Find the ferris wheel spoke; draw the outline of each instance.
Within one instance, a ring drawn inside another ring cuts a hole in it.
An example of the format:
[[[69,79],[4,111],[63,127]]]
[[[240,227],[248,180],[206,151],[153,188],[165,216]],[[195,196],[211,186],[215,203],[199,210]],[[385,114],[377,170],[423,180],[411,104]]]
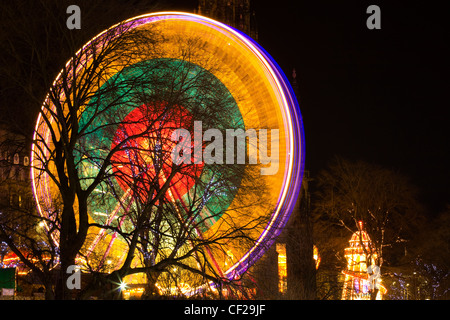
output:
[[[181,204],[185,212],[189,214],[189,210],[187,206],[182,197],[174,185],[170,186],[168,191],[173,203],[175,203],[177,198]],[[207,255],[208,255],[216,270],[223,279],[224,273],[213,254],[211,249],[209,245],[205,245]],[[204,240],[203,235],[198,226],[194,224],[194,229],[199,239]],[[176,205],[174,205],[178,214],[178,217],[185,227],[187,227],[185,219],[183,218]],[[161,170],[164,182],[166,179],[163,170]],[[192,242],[193,241],[189,241],[192,247],[193,247]],[[192,218],[188,220],[195,220],[192,216]],[[194,222],[190,221],[188,223]],[[176,196],[175,198],[174,193]]]
[[[110,215],[108,219],[105,224],[106,227],[109,227],[116,217],[116,216],[121,208],[125,209],[123,205],[125,201],[129,196],[131,192],[131,188],[128,188],[116,205],[113,211]],[[91,244],[89,248],[86,256],[89,257],[95,249],[98,244],[104,237],[106,233],[107,228],[102,228],[94,240]],[[127,208],[129,209],[129,205],[128,204]],[[123,217],[122,220],[123,222]],[[109,246],[112,244],[108,245]]]

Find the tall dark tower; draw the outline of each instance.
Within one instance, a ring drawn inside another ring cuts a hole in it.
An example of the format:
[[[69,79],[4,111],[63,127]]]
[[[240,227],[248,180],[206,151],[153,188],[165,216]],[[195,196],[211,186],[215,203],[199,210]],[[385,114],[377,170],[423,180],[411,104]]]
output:
[[[199,4],[196,13],[206,16],[224,23],[240,30],[255,40],[258,41],[258,33],[256,23],[256,16],[254,11],[251,6],[251,0],[199,0]]]

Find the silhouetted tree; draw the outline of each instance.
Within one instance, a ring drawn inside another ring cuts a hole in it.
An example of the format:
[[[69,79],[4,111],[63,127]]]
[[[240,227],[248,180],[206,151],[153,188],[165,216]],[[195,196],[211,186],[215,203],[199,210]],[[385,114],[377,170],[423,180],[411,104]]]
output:
[[[29,7],[6,6],[2,11],[3,23],[11,23],[15,19],[24,20],[23,26],[15,21],[12,36],[2,43],[3,74],[19,93],[24,94],[26,103],[38,109],[39,119],[33,139],[33,168],[37,185],[47,185],[51,194],[36,199],[45,217],[36,216],[36,223],[45,222],[47,234],[46,245],[56,252],[61,272],[53,296],[63,300],[71,295],[65,287],[68,275],[65,270],[79,258],[84,258],[86,270],[92,274],[92,281],[81,294],[86,295],[108,283],[120,281],[127,275],[146,272],[148,281],[147,296],[155,293],[156,280],[163,275],[167,281],[179,281],[175,269],[199,278],[197,283],[230,281],[211,260],[211,250],[228,258],[227,247],[232,246],[245,250],[253,244],[272,211],[265,200],[265,187],[254,178],[259,168],[213,164],[203,171],[196,165],[172,162],[171,153],[174,144],[168,131],[182,127],[192,132],[194,120],[201,120],[206,127],[225,129],[232,118],[231,97],[221,86],[215,86],[210,75],[221,63],[216,59],[207,59],[209,65],[199,71],[190,60],[197,53],[194,49],[203,39],[187,39],[180,34],[177,58],[167,59],[160,54],[165,41],[164,34],[148,28],[144,31],[129,23],[120,23],[83,45],[95,33],[83,23],[81,31],[66,29],[65,3],[40,1]],[[96,255],[88,249],[92,229],[118,236],[126,245],[125,259],[116,263],[110,274],[105,274],[104,258],[107,250]],[[83,20],[93,16],[100,26],[110,13],[124,7],[104,6],[87,7],[87,2],[78,4],[82,9]],[[89,215],[94,204],[109,210],[112,202],[117,203],[117,216],[105,221],[92,221]],[[233,213],[217,209],[227,196],[234,196],[241,186],[248,191],[242,203],[237,202]],[[175,193],[180,188],[188,189],[193,186],[183,204]],[[63,68],[58,73],[48,72],[54,57]],[[213,220],[219,220],[220,225],[206,235],[200,231],[211,226]],[[254,205],[262,205],[263,215],[255,216],[252,212]],[[29,15],[40,10],[42,19],[29,19]],[[101,16],[94,15],[99,9],[106,9]],[[191,111],[191,119],[180,106]],[[142,260],[140,266],[135,266],[136,257]],[[209,215],[201,214],[204,208],[208,209]],[[32,24],[43,22],[41,28]]]
[[[420,221],[422,207],[417,199],[418,191],[405,176],[388,169],[361,161],[351,161],[336,157],[329,167],[320,173],[317,180],[317,187],[318,191],[316,196],[315,209],[317,234],[321,231],[332,235],[332,231],[328,232],[328,228],[338,228],[337,233],[341,233],[340,228],[348,230],[347,240],[352,233],[360,229],[359,221],[363,221],[365,230],[371,238],[373,251],[365,250],[367,262],[376,253],[375,264],[381,267],[389,255],[385,250],[400,244],[409,239]],[[371,297],[375,298],[377,290],[373,290]]]

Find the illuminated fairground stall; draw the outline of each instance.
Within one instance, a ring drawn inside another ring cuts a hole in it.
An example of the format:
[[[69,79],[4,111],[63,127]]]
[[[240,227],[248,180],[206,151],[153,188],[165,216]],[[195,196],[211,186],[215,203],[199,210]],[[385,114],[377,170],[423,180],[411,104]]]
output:
[[[200,221],[194,231],[200,240],[225,231],[231,224],[245,226],[252,218],[267,217],[266,222],[262,228],[247,229],[248,235],[256,240],[249,248],[229,239],[226,249],[208,248],[205,259],[214,267],[213,273],[229,279],[236,279],[261,257],[278,236],[288,220],[298,196],[303,172],[304,152],[304,141],[301,117],[296,97],[286,77],[268,53],[253,40],[239,31],[222,23],[199,15],[177,12],[161,12],[135,17],[96,36],[79,51],[76,58],[81,62],[76,70],[76,76],[92,66],[94,57],[106,46],[101,40],[108,32],[135,32],[159,34],[165,39],[151,44],[136,41],[133,45],[143,48],[128,55],[126,48],[121,56],[130,60],[125,66],[119,57],[100,80],[86,90],[92,90],[92,99],[78,112],[79,128],[85,128],[85,136],[76,143],[77,169],[86,185],[93,181],[104,158],[114,149],[121,149],[110,158],[112,165],[106,171],[111,173],[110,179],[96,187],[88,204],[89,218],[93,225],[90,229],[80,262],[89,261],[91,267],[111,272],[118,269],[126,256],[127,244],[113,228],[121,227],[124,232],[133,232],[132,212],[137,212],[137,198],[144,196],[132,189],[128,177],[136,175],[135,168],[148,168],[140,175],[149,179],[154,177],[157,164],[146,152],[150,149],[162,153],[174,145],[160,146],[155,139],[170,138],[169,127],[191,127],[194,121],[202,121],[205,126],[211,118],[206,101],[220,92],[222,105],[220,129],[252,129],[276,130],[278,137],[277,169],[249,182],[239,175],[234,175],[235,187],[214,197],[206,197],[197,182],[210,187],[219,181],[210,163],[195,163],[189,172],[194,178],[174,177],[181,182],[170,184],[166,197],[181,218],[196,198],[202,200],[196,209]],[[51,101],[47,98],[45,105],[49,111],[43,111],[37,120],[32,151],[32,183],[40,214],[48,221],[56,211],[55,184],[48,173],[43,172],[43,163],[52,155],[51,130],[59,125],[51,116]],[[160,122],[159,134],[130,139],[128,150],[123,141],[147,128],[149,122],[139,121],[145,115],[147,121],[163,120],[160,112],[170,105],[173,109],[171,121]],[[251,207],[245,219],[240,210],[249,206],[254,197],[248,191],[257,186],[264,187],[268,197],[262,206]],[[172,88],[179,86],[182,80],[188,83],[200,78],[209,85],[201,88],[195,87],[177,91],[182,95],[175,105],[171,99]],[[164,284],[162,279],[155,284],[163,291],[194,292],[193,283],[180,278],[175,288]],[[143,293],[139,283],[145,282],[145,275],[136,274],[125,279],[124,289],[134,290],[131,295]],[[129,89],[126,85],[144,74],[155,79],[140,86],[135,80],[137,88]],[[236,163],[247,170],[264,170],[268,163]],[[122,100],[113,108],[107,109],[106,104],[119,96]],[[141,266],[144,257],[136,255],[132,267]],[[163,185],[168,174],[163,165],[159,182]],[[120,94],[107,92],[115,86],[123,87]],[[89,55],[82,51],[93,43],[97,43]],[[190,243],[183,243],[185,253],[189,250]],[[185,72],[183,77],[174,77],[178,72]],[[54,83],[61,82],[61,72]],[[139,187],[149,187],[143,182]],[[166,242],[168,250],[172,244]]]
[[[381,278],[379,272],[379,267],[375,265],[377,254],[373,248],[370,238],[366,231],[363,230],[363,224],[361,220],[359,223],[359,230],[354,233],[349,241],[350,246],[345,249],[345,257],[347,260],[347,270],[342,271],[345,276],[344,287],[343,286],[342,300],[370,300],[371,298],[370,292],[371,288],[377,286],[379,290],[376,297],[377,300],[381,300],[386,291],[385,287],[381,283]]]

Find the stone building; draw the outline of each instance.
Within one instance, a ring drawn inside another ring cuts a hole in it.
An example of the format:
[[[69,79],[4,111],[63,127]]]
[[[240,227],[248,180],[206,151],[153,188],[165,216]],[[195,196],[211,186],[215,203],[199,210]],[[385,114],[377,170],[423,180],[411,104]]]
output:
[[[194,12],[200,15],[206,16],[231,26],[242,31],[258,42],[258,33],[256,21],[256,16],[250,0],[199,0],[199,4],[197,10]]]

